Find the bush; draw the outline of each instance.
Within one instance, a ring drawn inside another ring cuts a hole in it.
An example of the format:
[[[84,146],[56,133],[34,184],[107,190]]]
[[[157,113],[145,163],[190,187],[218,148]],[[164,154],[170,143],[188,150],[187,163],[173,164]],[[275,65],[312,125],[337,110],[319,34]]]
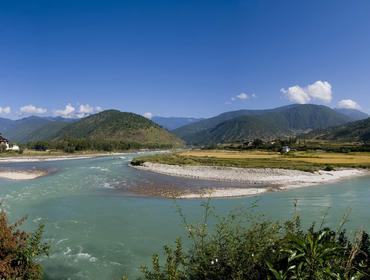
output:
[[[324,169],[324,171],[334,171],[335,170],[333,166],[329,165],[327,165]]]
[[[19,226],[25,221],[25,217],[13,224],[9,224],[6,214],[4,212],[0,212],[0,279],[30,279],[35,280],[42,279],[42,271],[41,266],[37,263],[36,258],[43,255],[47,255],[49,246],[41,241],[43,230],[43,226],[41,226],[32,234],[26,232],[19,229]]]
[[[222,280],[226,279],[241,280],[274,279],[278,280],[287,279],[307,279],[311,280],[342,279],[370,279],[370,247],[369,236],[364,232],[359,232],[355,239],[351,242],[341,228],[336,231],[320,226],[317,230],[314,225],[306,231],[302,229],[298,215],[283,223],[269,221],[261,217],[245,213],[232,214],[225,218],[218,218],[218,222],[214,230],[208,231],[207,221],[211,212],[209,206],[206,206],[204,222],[197,226],[188,225],[184,217],[185,225],[188,231],[188,236],[192,242],[188,250],[183,249],[181,240],[177,240],[174,248],[166,246],[164,250],[165,261],[161,265],[158,254],[152,257],[152,268],[142,267],[143,279],[148,280],[190,280],[194,279],[205,280]]]

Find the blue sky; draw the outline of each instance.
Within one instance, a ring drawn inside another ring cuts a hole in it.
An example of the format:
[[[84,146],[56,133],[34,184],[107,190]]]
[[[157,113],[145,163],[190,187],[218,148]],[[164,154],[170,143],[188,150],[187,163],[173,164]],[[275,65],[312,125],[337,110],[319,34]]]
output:
[[[116,1],[104,0],[5,0],[0,2],[0,117],[16,118],[31,114],[77,116],[104,109],[112,108],[143,114],[148,111],[154,115],[208,117],[222,112],[244,108],[254,109],[275,107],[292,103],[318,103],[336,107],[339,101],[342,107],[360,107],[370,113],[370,0],[347,1],[337,0],[289,0],[252,1],[248,0],[168,0],[164,1],[144,0]]]

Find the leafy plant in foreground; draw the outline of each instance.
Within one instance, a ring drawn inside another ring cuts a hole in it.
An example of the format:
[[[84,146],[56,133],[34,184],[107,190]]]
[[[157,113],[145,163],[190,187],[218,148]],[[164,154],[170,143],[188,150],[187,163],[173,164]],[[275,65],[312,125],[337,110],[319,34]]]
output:
[[[35,232],[31,234],[21,230],[18,228],[24,223],[25,218],[22,219],[13,224],[9,224],[6,213],[2,211],[0,213],[0,279],[24,279],[35,280],[42,279],[42,268],[37,262],[37,257],[48,254],[49,246],[41,241],[44,227],[41,224]]]
[[[190,225],[179,208],[180,215],[183,219],[191,243],[188,250],[184,250],[180,240],[177,240],[175,248],[165,247],[164,255],[165,259],[162,266],[158,255],[154,255],[152,261],[152,268],[142,267],[143,279],[148,280],[222,280],[227,279],[238,280],[277,279],[275,280],[292,279],[323,280],[347,280],[370,279],[370,247],[369,236],[364,232],[359,232],[354,240],[350,242],[341,225],[336,231],[323,227],[324,220],[318,230],[313,224],[308,230],[304,230],[301,226],[299,215],[295,214],[292,219],[285,222],[272,222],[262,216],[254,214],[252,210],[235,212],[226,217],[217,217],[209,203],[204,204],[205,209],[203,221],[196,225]],[[210,217],[216,218],[216,225],[209,230]]]

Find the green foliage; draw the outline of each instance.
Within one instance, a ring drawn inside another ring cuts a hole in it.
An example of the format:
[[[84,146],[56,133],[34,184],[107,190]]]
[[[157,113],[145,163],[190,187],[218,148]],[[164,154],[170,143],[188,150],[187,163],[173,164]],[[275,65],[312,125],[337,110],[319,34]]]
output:
[[[324,169],[324,171],[333,171],[334,169],[334,167],[330,165],[327,165]]]
[[[216,217],[208,201],[205,205],[204,219],[201,224],[193,225],[188,224],[180,208],[180,214],[183,219],[191,244],[188,250],[183,249],[181,241],[177,240],[174,248],[165,247],[164,254],[164,261],[161,262],[158,255],[153,255],[151,268],[142,267],[143,277],[139,279],[152,280],[190,280],[194,279],[205,280],[222,280],[226,279],[239,280],[251,280],[268,279],[272,280],[293,279],[322,280],[345,280],[370,279],[370,247],[369,236],[364,232],[359,232],[354,240],[350,242],[342,227],[335,231],[323,227],[323,222],[319,228],[313,226],[307,230],[302,229],[299,217],[297,213],[289,220],[285,222],[272,222],[259,215],[254,214],[253,209],[233,213],[226,217]],[[210,217],[216,218],[217,224],[209,230]]]
[[[24,279],[35,280],[42,279],[42,269],[37,260],[38,257],[49,254],[48,253],[49,246],[41,241],[44,228],[41,224],[34,233],[28,233],[19,229],[19,228],[25,220],[24,218],[13,224],[9,224],[6,214],[4,212],[0,212],[0,279]]]

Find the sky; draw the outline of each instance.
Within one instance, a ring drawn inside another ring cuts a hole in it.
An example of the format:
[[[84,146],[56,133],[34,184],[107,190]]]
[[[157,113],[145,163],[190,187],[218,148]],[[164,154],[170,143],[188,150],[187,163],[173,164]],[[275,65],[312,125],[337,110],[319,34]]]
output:
[[[357,108],[370,113],[370,0],[268,0],[120,0],[1,0],[0,5],[0,117],[19,118],[31,115],[49,115],[69,117],[80,117],[106,109],[116,109],[138,113],[150,117],[154,115],[169,116],[210,117],[226,111],[242,109],[264,109],[296,103],[324,104],[333,107]]]

